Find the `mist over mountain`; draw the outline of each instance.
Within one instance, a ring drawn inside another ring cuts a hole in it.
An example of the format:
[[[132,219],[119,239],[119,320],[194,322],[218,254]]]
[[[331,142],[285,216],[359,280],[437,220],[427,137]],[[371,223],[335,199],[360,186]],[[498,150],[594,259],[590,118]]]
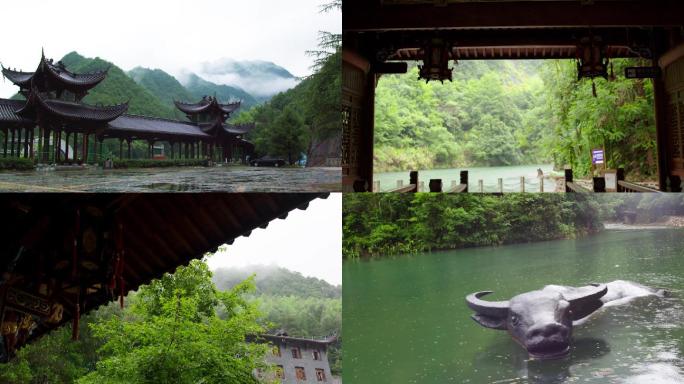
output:
[[[300,297],[312,297],[332,299],[337,299],[341,298],[341,286],[336,286],[329,283],[324,280],[313,277],[305,277],[301,273],[292,271],[285,268],[275,266],[256,265],[252,266],[227,268],[219,268],[213,272],[213,280],[219,290],[227,290],[254,274],[256,275],[255,283],[258,295],[269,295],[283,297],[291,296]]]
[[[223,58],[212,62],[205,62],[201,63],[196,71],[199,76],[213,83],[228,85],[241,88],[252,95],[261,100],[267,99],[276,94],[292,88],[299,83],[298,78],[282,67],[271,62],[258,60],[246,60],[240,61],[228,58]]]
[[[206,95],[215,96],[222,102],[226,102],[242,100],[240,111],[245,111],[249,109],[253,106],[259,104],[259,101],[249,93],[240,88],[222,84],[218,84],[204,79],[194,73],[187,72],[180,76],[181,81],[187,90],[195,99],[199,99]]]

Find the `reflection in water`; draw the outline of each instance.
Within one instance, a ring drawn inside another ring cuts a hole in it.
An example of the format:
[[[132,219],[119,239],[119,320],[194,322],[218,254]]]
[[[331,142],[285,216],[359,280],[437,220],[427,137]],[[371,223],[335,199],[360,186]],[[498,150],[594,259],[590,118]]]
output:
[[[684,307],[682,300],[684,289],[684,253],[680,245],[684,229],[643,229],[638,231],[608,231],[588,238],[496,247],[488,247],[358,262],[345,262],[343,271],[344,297],[343,320],[346,333],[345,352],[348,357],[344,377],[346,383],[552,383],[684,383]],[[579,286],[592,282],[608,282],[621,279],[630,280],[655,288],[666,288],[670,294],[665,297],[645,296],[614,306],[602,308],[586,321],[573,327],[573,342],[570,355],[563,359],[542,361],[530,360],[526,352],[507,333],[483,328],[472,320],[463,299],[468,293],[481,290],[494,290],[491,300],[505,300],[516,294],[553,284]]]
[[[609,353],[610,349],[606,341],[602,339],[592,338],[581,338],[575,340],[569,355],[563,359],[551,360],[538,360],[530,359],[525,351],[520,348],[512,341],[508,342],[499,342],[477,356],[476,361],[478,366],[482,366],[491,361],[501,359],[501,352],[510,349],[510,354],[506,360],[512,365],[516,373],[515,377],[491,382],[494,383],[508,383],[521,382],[539,384],[548,384],[563,383],[572,376],[573,367],[585,364],[590,360],[599,358]]]
[[[59,192],[75,191],[90,192],[268,192],[332,192],[341,190],[341,168],[276,168],[231,166],[229,167],[192,167],[104,170],[92,168],[75,171],[41,171],[19,172],[0,172],[0,191]]]

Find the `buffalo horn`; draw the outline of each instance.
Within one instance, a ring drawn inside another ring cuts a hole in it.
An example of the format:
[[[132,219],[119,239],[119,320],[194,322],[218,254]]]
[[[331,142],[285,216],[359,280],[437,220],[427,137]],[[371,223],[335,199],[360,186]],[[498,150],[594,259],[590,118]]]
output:
[[[487,301],[479,299],[484,296],[493,292],[491,291],[481,291],[470,294],[466,298],[467,304],[471,309],[479,314],[499,318],[508,316],[509,305],[508,301]]]

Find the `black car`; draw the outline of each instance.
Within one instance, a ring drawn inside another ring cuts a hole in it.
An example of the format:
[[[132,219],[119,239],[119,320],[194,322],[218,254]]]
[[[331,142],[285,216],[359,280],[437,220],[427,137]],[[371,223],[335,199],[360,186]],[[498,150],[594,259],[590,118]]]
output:
[[[250,161],[250,165],[258,167],[259,166],[263,166],[278,167],[286,165],[286,161],[284,159],[280,158],[276,158],[268,156],[263,156],[263,157],[256,159]]]

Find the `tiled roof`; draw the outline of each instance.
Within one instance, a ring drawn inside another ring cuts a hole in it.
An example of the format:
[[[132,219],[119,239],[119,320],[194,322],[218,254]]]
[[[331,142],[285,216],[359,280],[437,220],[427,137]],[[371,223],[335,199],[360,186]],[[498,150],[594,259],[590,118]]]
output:
[[[142,133],[151,134],[179,135],[188,136],[192,136],[200,138],[209,138],[210,136],[200,130],[198,126],[188,123],[180,121],[141,116],[131,115],[125,114],[108,123],[107,131],[133,131]]]
[[[242,124],[236,125],[228,124],[224,124],[223,127],[226,132],[238,135],[247,133],[248,132],[255,128],[255,124],[253,123],[249,123],[251,124]]]
[[[2,71],[3,76],[9,80],[16,85],[26,87],[27,89],[34,72],[24,72],[20,71],[12,70],[3,66]]]
[[[82,103],[72,102],[46,98],[34,89],[31,93],[28,104],[35,102],[50,113],[58,116],[64,119],[76,121],[83,121],[106,122],[113,120],[128,110],[128,103],[110,106],[93,106]]]
[[[23,107],[26,102],[22,100],[18,100],[0,99],[0,123],[8,123],[31,124],[32,120],[28,119],[16,114],[15,111]]]
[[[185,113],[190,114],[196,114],[208,111],[212,109],[217,109],[225,113],[229,114],[233,112],[239,108],[241,103],[240,101],[235,102],[226,104],[219,103],[217,99],[212,97],[205,97],[197,103],[189,103],[174,101],[176,107]]]

